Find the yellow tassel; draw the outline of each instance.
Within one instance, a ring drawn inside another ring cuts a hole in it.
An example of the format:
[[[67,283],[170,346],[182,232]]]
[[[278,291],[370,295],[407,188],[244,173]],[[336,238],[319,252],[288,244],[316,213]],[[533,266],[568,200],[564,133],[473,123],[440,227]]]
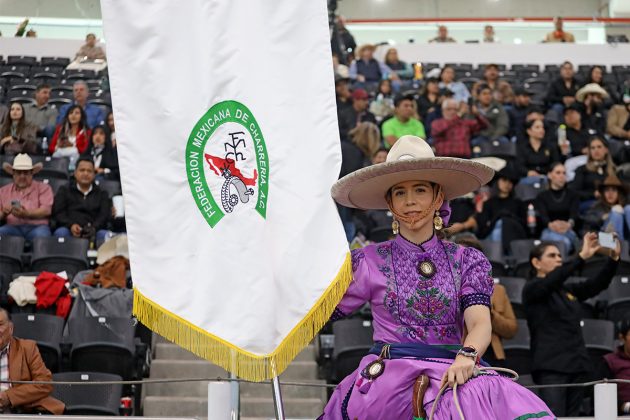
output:
[[[281,374],[302,349],[306,347],[328,320],[349,286],[352,279],[352,268],[349,252],[343,264],[334,280],[307,314],[284,339],[272,353],[265,355],[258,355],[242,349],[192,324],[144,296],[138,289],[134,287],[134,299],[133,312],[139,321],[158,334],[203,358],[234,373],[241,378],[253,381],[264,381]]]

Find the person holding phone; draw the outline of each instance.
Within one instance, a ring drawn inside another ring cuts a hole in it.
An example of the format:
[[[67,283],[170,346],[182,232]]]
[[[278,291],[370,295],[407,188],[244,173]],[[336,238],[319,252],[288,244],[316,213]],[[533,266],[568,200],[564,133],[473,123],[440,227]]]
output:
[[[532,375],[536,384],[578,383],[588,381],[592,366],[583,338],[580,323],[582,315],[580,302],[595,296],[608,287],[617,269],[620,257],[621,247],[618,239],[614,239],[614,248],[606,248],[599,242],[597,233],[589,232],[584,235],[582,247],[577,258],[563,265],[562,254],[553,242],[543,242],[533,248],[530,253],[531,277],[523,289],[522,296],[531,338],[532,366]],[[540,395],[557,417],[578,417],[582,402],[583,388],[579,387],[567,388],[541,388]],[[595,276],[582,282],[566,284],[566,280],[581,268],[585,261],[598,253],[604,253],[609,257]]]

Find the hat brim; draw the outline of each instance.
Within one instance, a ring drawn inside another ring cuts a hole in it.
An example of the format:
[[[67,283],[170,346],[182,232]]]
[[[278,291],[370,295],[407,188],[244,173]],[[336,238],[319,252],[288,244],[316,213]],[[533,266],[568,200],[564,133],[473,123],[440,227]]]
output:
[[[576,98],[579,102],[583,102],[587,94],[596,94],[603,95],[601,96],[608,99],[609,95],[607,91],[600,87],[598,88],[600,89],[594,88],[583,88],[579,90],[576,93]]]
[[[388,205],[385,197],[388,190],[393,186],[399,183],[413,180],[434,182],[442,186],[446,200],[451,200],[476,190],[490,181],[494,174],[494,170],[483,164],[460,158],[436,157],[387,162],[374,165],[356,171],[340,179],[332,186],[331,193],[334,199],[340,204],[347,207],[363,209],[387,209]]]
[[[37,174],[39,172],[43,169],[43,165],[40,161],[40,163],[33,164],[31,169],[21,169],[22,170],[32,170],[33,174]],[[7,162],[6,162],[2,164],[2,166],[3,170],[8,173],[8,174],[13,175],[14,170],[13,165]]]

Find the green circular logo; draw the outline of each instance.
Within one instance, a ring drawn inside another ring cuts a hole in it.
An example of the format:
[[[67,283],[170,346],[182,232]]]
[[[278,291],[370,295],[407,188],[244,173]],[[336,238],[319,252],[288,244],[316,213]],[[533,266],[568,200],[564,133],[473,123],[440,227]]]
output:
[[[223,101],[212,106],[199,120],[194,127],[188,139],[185,158],[188,182],[195,202],[207,223],[213,228],[226,214],[238,214],[248,210],[254,210],[266,219],[269,178],[269,163],[266,146],[261,130],[255,118],[246,106],[236,101]]]

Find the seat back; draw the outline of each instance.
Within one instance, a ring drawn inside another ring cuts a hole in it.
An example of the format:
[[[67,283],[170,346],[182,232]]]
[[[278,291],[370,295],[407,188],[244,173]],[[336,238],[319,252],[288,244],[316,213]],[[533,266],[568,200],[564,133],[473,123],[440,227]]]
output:
[[[522,291],[526,283],[526,278],[516,277],[501,276],[496,278],[498,281],[498,283],[504,286],[507,294],[510,301],[513,305],[522,305]]]
[[[112,180],[100,180],[96,182],[100,189],[107,192],[109,197],[111,198],[114,196],[123,194],[122,191],[120,182]]]
[[[608,352],[613,352],[615,348],[615,330],[614,323],[608,320],[594,319],[583,319],[580,323],[585,344],[588,349],[599,349]]]
[[[333,332],[335,339],[335,346],[333,352],[333,375],[336,380],[341,380],[357,368],[361,359],[366,355],[373,344],[373,330],[371,321],[356,318],[354,319],[345,319],[339,320],[333,323]]]
[[[32,271],[44,271],[59,272],[64,271],[68,272],[70,278],[78,272],[88,268],[87,252],[89,248],[89,243],[88,239],[70,237],[66,238],[48,237],[42,237],[33,239],[33,251],[31,265]]]
[[[527,374],[531,373],[531,360],[530,339],[530,335],[527,323],[525,320],[517,319],[518,327],[517,333],[513,338],[503,340],[503,345],[506,357],[505,362],[506,367],[514,370],[520,374]]]
[[[62,341],[63,329],[65,324],[64,319],[55,315],[41,314],[12,314],[12,320],[14,327],[14,335],[21,338],[30,339],[36,341],[45,365],[52,372],[59,372],[61,365],[61,353],[60,344]]]
[[[122,395],[122,384],[86,385],[67,385],[55,384],[53,388],[52,396],[60,400],[66,404],[65,414],[78,415],[104,415],[119,416],[119,411],[120,399]],[[122,380],[122,376],[104,373],[84,372],[67,372],[53,374],[53,381],[60,382],[120,381]]]

